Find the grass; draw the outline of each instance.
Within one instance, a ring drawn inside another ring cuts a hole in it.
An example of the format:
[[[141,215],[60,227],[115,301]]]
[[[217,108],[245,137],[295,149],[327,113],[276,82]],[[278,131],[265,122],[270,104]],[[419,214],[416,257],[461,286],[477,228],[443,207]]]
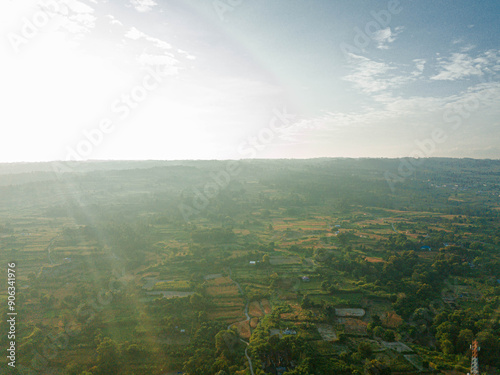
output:
[[[348,307],[356,306],[360,306],[364,297],[365,297],[363,293],[344,293],[340,292],[333,295],[326,294],[309,294],[309,296],[314,303],[319,304],[325,303],[330,304],[336,306],[350,306]]]
[[[153,288],[154,291],[186,291],[191,290],[191,287],[189,281],[185,280],[180,280],[176,281],[165,281],[156,283]]]

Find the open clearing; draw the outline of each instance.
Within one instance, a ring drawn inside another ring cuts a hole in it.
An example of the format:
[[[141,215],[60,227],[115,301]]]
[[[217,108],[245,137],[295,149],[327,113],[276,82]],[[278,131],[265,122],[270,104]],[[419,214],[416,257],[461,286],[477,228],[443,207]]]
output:
[[[332,325],[324,324],[317,324],[317,328],[323,340],[328,341],[332,341],[337,340],[337,336],[334,329]]]
[[[366,314],[364,309],[354,308],[339,308],[334,310],[337,316],[342,317],[362,317]]]
[[[146,292],[146,294],[152,296],[159,295],[163,295],[163,298],[185,297],[192,295],[195,292],[192,292],[172,291],[154,291],[150,292]]]

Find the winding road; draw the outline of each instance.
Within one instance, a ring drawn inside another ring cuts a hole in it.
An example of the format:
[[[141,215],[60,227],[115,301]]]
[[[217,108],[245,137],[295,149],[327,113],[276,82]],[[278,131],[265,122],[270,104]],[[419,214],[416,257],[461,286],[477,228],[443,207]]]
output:
[[[241,339],[239,339],[247,345],[246,349],[245,347],[245,355],[249,363],[249,366],[251,375],[255,375],[253,369],[252,362],[250,356],[248,354],[248,347],[249,343]]]
[[[248,349],[249,343],[240,338],[240,340],[248,346],[245,349],[245,355],[248,361],[251,375],[255,375],[253,369],[253,367],[251,359],[249,355],[248,354]],[[240,292],[244,297],[244,293],[243,290],[238,282],[234,281],[231,276],[232,276],[230,266],[229,268],[229,276],[230,280],[234,282],[237,286]],[[244,312],[246,317],[246,321],[250,321],[251,318],[248,313],[249,303],[248,299],[244,298],[246,299],[246,303]],[[227,326],[228,331],[231,328],[232,324],[231,324]]]
[[[49,259],[51,265],[55,264],[54,263],[51,257],[51,247],[56,239],[57,239],[58,236],[54,236],[56,237],[52,238],[47,248],[48,255],[48,259]]]

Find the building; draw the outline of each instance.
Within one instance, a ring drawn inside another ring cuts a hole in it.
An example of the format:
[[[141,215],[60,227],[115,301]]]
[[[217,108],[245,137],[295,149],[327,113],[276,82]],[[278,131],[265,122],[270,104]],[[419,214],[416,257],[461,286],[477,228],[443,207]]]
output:
[[[295,335],[298,333],[294,330],[291,330],[287,328],[287,329],[283,331],[283,334],[286,335]]]

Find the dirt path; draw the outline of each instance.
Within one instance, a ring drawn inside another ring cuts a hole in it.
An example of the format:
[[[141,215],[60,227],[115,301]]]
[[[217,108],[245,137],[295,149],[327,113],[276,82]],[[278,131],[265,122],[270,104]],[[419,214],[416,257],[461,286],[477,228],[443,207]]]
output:
[[[56,237],[52,238],[47,248],[48,255],[48,259],[49,259],[51,265],[55,264],[54,263],[51,257],[51,246],[52,246],[54,242],[59,236],[54,236]]]
[[[248,345],[250,344],[243,340],[240,341],[244,342],[247,346],[245,349],[245,355],[249,363],[249,366],[251,375],[254,375],[253,367],[251,359],[249,355],[248,354]]]
[[[245,347],[245,355],[248,361],[251,375],[254,375],[253,367],[251,359],[249,355],[248,354],[248,345],[250,344],[242,339],[239,339],[247,345],[246,349]],[[231,270],[229,267],[229,279],[234,282],[237,286],[240,292],[244,297],[244,293],[243,290],[238,282],[234,281],[232,278]],[[245,296],[246,303],[244,312],[246,317],[246,321],[250,321],[250,317],[248,313],[249,305],[249,301],[248,301]],[[229,330],[232,325],[231,323],[227,328]]]

